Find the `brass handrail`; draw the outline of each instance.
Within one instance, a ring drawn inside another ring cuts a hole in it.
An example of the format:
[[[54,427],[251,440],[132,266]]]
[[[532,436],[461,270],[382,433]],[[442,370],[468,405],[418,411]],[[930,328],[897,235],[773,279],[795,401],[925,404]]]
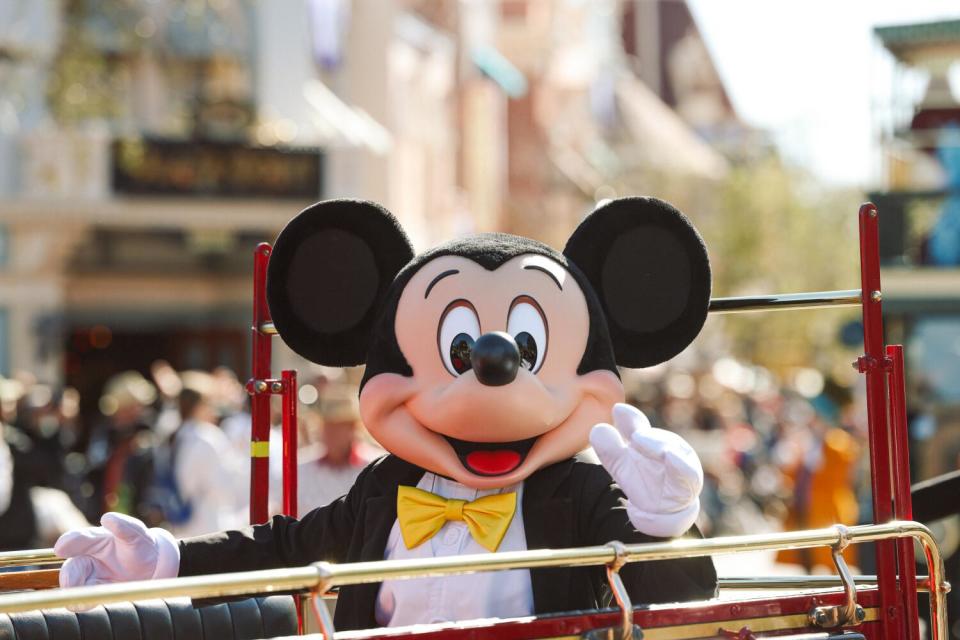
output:
[[[0,568],[7,567],[62,564],[63,559],[55,555],[52,548],[40,549],[17,551],[12,551],[0,552]]]
[[[826,575],[773,575],[748,577],[740,576],[722,576],[717,579],[719,589],[736,590],[797,589],[821,589],[842,587],[842,582],[838,576]],[[61,564],[64,560],[53,554],[49,548],[25,551],[0,552],[0,568],[20,567],[46,565],[50,566]],[[877,575],[855,575],[854,580],[858,586],[875,586],[878,581]],[[930,589],[927,576],[917,576],[917,590],[925,594]]]
[[[737,590],[827,588],[842,587],[839,576],[827,575],[778,575],[776,576],[755,576],[751,577],[735,576],[722,576],[718,578],[718,588]],[[52,549],[37,549],[33,550],[11,551],[0,552],[0,568],[62,564],[63,559],[55,555]],[[872,586],[877,584],[877,575],[858,575],[853,577],[858,586]],[[925,592],[929,590],[926,576],[917,576],[918,591]]]
[[[556,550],[535,550],[409,560],[389,560],[335,565],[321,562],[305,567],[145,581],[0,595],[0,614],[63,607],[87,607],[114,602],[186,596],[212,598],[289,591],[326,591],[335,586],[380,582],[386,579],[400,579],[514,569],[563,566],[588,566],[609,564],[616,559],[616,553],[609,545]],[[843,534],[836,528],[803,531],[625,545],[624,559],[628,562],[663,560],[763,550],[811,548],[838,544]],[[945,597],[950,585],[944,581],[944,565],[938,544],[927,527],[917,522],[896,521],[885,524],[852,526],[846,530],[851,544],[910,536],[923,545],[928,566],[933,640],[947,640]]]

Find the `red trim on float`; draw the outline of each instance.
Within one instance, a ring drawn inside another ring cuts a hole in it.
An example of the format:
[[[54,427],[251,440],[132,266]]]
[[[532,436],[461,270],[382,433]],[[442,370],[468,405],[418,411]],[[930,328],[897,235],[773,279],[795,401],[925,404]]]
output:
[[[266,275],[271,249],[269,243],[260,243],[254,252],[254,282],[252,340],[252,384],[247,386],[251,396],[251,434],[252,452],[260,442],[263,447],[269,447],[270,431],[270,393],[258,391],[255,382],[269,379],[271,375],[272,336],[263,333],[259,328],[271,320],[266,298]],[[259,524],[268,520],[269,474],[269,452],[265,457],[251,456],[250,505],[249,512],[251,524]]]
[[[892,460],[898,462],[893,466],[894,482],[894,501],[895,517],[900,520],[913,520],[907,420],[905,394],[904,358],[902,345],[888,345],[885,350],[891,363],[889,384],[891,425],[893,453]],[[916,577],[915,543],[912,538],[896,541],[900,592],[904,607],[905,640],[920,640]]]
[[[845,601],[844,594],[835,592],[808,594],[788,596],[782,598],[668,605],[657,605],[634,611],[634,623],[640,625],[647,637],[656,638],[655,630],[659,628],[717,623],[717,628],[708,635],[715,635],[723,630],[738,633],[743,627],[742,622],[758,618],[777,618],[800,615],[805,617],[816,605],[842,605]],[[379,629],[337,633],[337,637],[344,639],[388,638],[401,637],[422,640],[525,640],[535,638],[552,638],[575,635],[602,628],[619,626],[620,612],[607,610],[607,612],[518,619],[499,622],[494,626],[488,621],[467,622],[461,627],[452,626],[423,631]],[[879,598],[877,588],[864,588],[857,591],[858,603],[869,610],[877,606]],[[870,638],[880,638],[880,622],[870,621],[848,629],[858,631]],[[824,629],[807,625],[777,629],[784,632],[802,630],[823,633]],[[699,637],[703,635],[676,635],[677,638]]]
[[[296,370],[283,370],[282,374],[282,489],[283,514],[294,517],[298,517],[298,455],[298,383]]]

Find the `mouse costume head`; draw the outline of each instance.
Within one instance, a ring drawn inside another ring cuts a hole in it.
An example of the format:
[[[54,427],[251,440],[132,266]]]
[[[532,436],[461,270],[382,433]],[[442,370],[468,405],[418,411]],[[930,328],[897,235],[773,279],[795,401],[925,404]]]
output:
[[[571,235],[563,254],[530,239],[502,234],[482,234],[452,241],[416,256],[398,222],[385,209],[368,202],[340,200],[315,204],[289,223],[277,239],[269,265],[267,294],[273,321],[285,343],[312,362],[333,366],[367,365],[360,393],[361,414],[369,431],[388,450],[407,461],[475,488],[500,487],[519,482],[541,467],[568,458],[585,447],[591,427],[610,420],[611,405],[624,399],[616,366],[646,367],[674,357],[696,337],[705,320],[710,294],[710,268],[705,245],[689,221],[669,204],[650,198],[626,198],[609,202],[592,212]]]

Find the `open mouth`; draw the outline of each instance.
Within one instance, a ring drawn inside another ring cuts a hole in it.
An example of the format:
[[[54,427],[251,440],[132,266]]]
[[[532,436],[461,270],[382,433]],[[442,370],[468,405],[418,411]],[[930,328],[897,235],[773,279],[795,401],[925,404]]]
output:
[[[523,440],[503,443],[471,442],[443,436],[451,445],[464,467],[477,475],[490,476],[502,475],[511,472],[521,464],[537,440],[537,436]]]

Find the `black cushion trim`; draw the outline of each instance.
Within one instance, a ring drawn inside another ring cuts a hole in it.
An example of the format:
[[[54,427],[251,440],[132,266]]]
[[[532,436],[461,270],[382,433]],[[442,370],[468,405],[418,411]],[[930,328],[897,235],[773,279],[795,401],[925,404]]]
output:
[[[151,600],[147,601],[134,603],[139,621],[143,640],[163,640],[177,637],[175,631],[169,608],[164,600]]]
[[[259,638],[297,635],[296,611],[293,599],[288,596],[267,596],[195,609],[189,599],[159,600],[113,604],[78,613],[62,610],[6,615],[0,614],[0,640],[253,640]]]
[[[230,618],[230,611],[228,605],[219,605],[217,606],[205,607],[200,609],[200,614],[204,638],[208,639],[219,638],[229,638],[233,637],[233,627]]]
[[[252,640],[263,637],[260,609],[256,600],[252,599],[228,603],[231,621],[233,625],[233,637],[237,640]]]
[[[286,596],[271,596],[257,599],[265,635],[276,636],[288,636],[297,635],[298,629],[295,604],[292,597]]]
[[[199,610],[193,607],[189,599],[165,600],[168,607],[176,636],[176,640],[204,640],[203,629]]]
[[[139,617],[136,609],[132,603],[115,603],[106,607],[111,626],[112,637],[118,640],[142,640]]]
[[[13,618],[13,623],[15,634],[15,638],[19,640],[46,640],[50,639],[49,631],[44,616],[39,612],[28,612]]]
[[[77,615],[79,624],[81,637],[85,640],[99,640],[112,637],[112,628],[108,612],[105,607],[100,606]]]
[[[81,632],[79,623],[77,616],[66,610],[43,611],[43,613],[50,637],[55,640],[78,638],[81,636]]]

